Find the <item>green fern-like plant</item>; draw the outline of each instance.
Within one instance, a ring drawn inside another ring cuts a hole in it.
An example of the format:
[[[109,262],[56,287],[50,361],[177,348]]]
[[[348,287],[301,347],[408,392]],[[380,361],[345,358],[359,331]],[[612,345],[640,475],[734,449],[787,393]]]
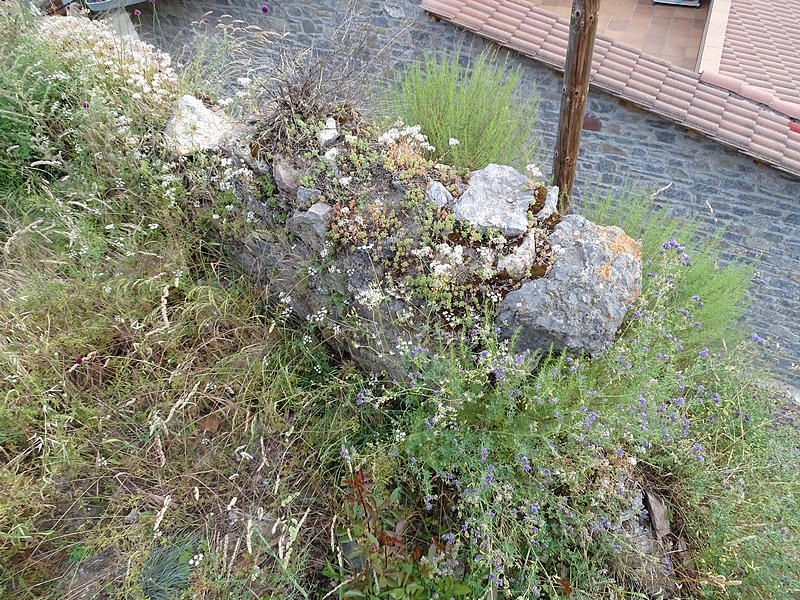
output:
[[[431,153],[437,157],[448,150],[441,161],[457,167],[471,170],[483,168],[490,163],[513,164],[520,165],[535,153],[535,145],[532,134],[537,120],[537,103],[535,93],[524,96],[520,89],[522,74],[519,66],[511,69],[507,63],[491,53],[481,53],[472,65],[464,65],[456,55],[429,54],[409,67],[390,90],[387,99],[388,113],[410,125],[419,125],[437,151]],[[450,147],[450,138],[458,140],[458,145]]]

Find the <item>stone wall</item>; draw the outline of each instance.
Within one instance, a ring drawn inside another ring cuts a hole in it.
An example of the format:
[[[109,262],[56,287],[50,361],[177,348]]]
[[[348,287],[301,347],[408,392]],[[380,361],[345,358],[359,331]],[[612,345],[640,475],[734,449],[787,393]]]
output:
[[[772,341],[782,378],[800,383],[800,179],[757,165],[749,158],[651,114],[621,104],[618,99],[593,89],[586,109],[596,118],[594,131],[584,131],[576,183],[575,211],[596,194],[620,197],[627,186],[654,189],[672,182],[672,186],[657,197],[657,202],[668,207],[672,214],[702,219],[702,232],[709,233],[718,227],[726,227],[724,242],[732,254],[761,259],[751,307],[745,317],[750,328]],[[258,3],[241,0],[157,0],[158,19],[153,18],[150,4],[140,4],[143,35],[178,55],[194,33],[191,24],[208,12],[211,27],[218,16],[227,14],[267,29],[288,33],[273,45],[273,56],[281,49],[315,46],[324,50],[337,27],[345,21],[366,40],[362,54],[365,82],[373,78],[389,78],[426,50],[460,50],[464,57],[473,56],[488,46],[485,41],[445,23],[432,21],[412,0],[363,0],[345,1],[306,0],[269,4],[269,13],[263,14]],[[561,80],[551,69],[513,54],[509,62],[521,65],[526,89],[535,88],[540,99],[540,163],[548,170],[558,117]],[[267,51],[265,57],[255,57],[250,67],[269,67],[271,57]]]

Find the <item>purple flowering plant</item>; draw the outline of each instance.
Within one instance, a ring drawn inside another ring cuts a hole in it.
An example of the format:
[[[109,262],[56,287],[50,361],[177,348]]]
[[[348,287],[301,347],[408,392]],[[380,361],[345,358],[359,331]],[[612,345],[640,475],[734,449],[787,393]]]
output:
[[[569,562],[582,576],[570,586],[588,593],[603,589],[610,591],[633,575],[629,558],[634,542],[619,525],[619,515],[639,505],[638,521],[651,527],[648,513],[641,504],[642,493],[658,490],[682,527],[680,538],[694,550],[682,563],[670,555],[666,577],[680,578],[699,593],[709,584],[692,573],[695,565],[741,579],[743,597],[763,597],[789,584],[792,558],[781,554],[791,521],[796,526],[798,500],[782,488],[781,480],[799,482],[796,468],[767,459],[785,448],[784,437],[771,431],[770,392],[758,375],[757,361],[763,338],[737,330],[752,266],[739,264],[719,269],[715,246],[689,248],[670,237],[667,242],[649,245],[653,270],[613,349],[594,358],[551,354],[541,357],[518,354],[511,342],[498,340],[488,319],[484,328],[470,333],[466,347],[482,349],[449,356],[419,356],[414,388],[407,391],[412,405],[418,406],[400,419],[409,436],[391,447],[404,464],[413,456],[413,468],[397,467],[429,496],[435,494],[441,504],[438,525],[427,524],[447,540],[444,560],[451,571],[470,564],[469,584],[475,596],[498,587],[516,596],[545,588],[555,572],[575,554],[589,558],[579,565]],[[767,553],[782,565],[770,576],[756,567]],[[740,541],[754,521],[763,522],[759,537]],[[771,488],[775,496],[748,493],[757,484]],[[532,552],[538,557],[534,565],[523,559]],[[719,542],[708,543],[709,530]],[[743,474],[744,485],[732,485]]]

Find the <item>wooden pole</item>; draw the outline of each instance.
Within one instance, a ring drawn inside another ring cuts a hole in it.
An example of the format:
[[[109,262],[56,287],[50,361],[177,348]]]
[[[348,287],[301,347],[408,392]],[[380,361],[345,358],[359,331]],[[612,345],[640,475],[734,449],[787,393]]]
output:
[[[586,101],[588,95],[590,71],[596,31],[598,12],[600,0],[573,0],[570,24],[570,34],[567,49],[559,124],[554,155],[554,185],[559,187],[558,211],[565,215],[569,209],[578,155]]]

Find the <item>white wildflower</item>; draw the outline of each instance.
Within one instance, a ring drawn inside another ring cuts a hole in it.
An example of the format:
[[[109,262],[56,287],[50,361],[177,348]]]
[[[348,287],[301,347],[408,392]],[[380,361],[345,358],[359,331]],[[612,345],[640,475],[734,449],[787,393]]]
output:
[[[537,180],[541,179],[544,175],[537,165],[533,164],[528,164],[526,167],[526,171],[531,178]]]

